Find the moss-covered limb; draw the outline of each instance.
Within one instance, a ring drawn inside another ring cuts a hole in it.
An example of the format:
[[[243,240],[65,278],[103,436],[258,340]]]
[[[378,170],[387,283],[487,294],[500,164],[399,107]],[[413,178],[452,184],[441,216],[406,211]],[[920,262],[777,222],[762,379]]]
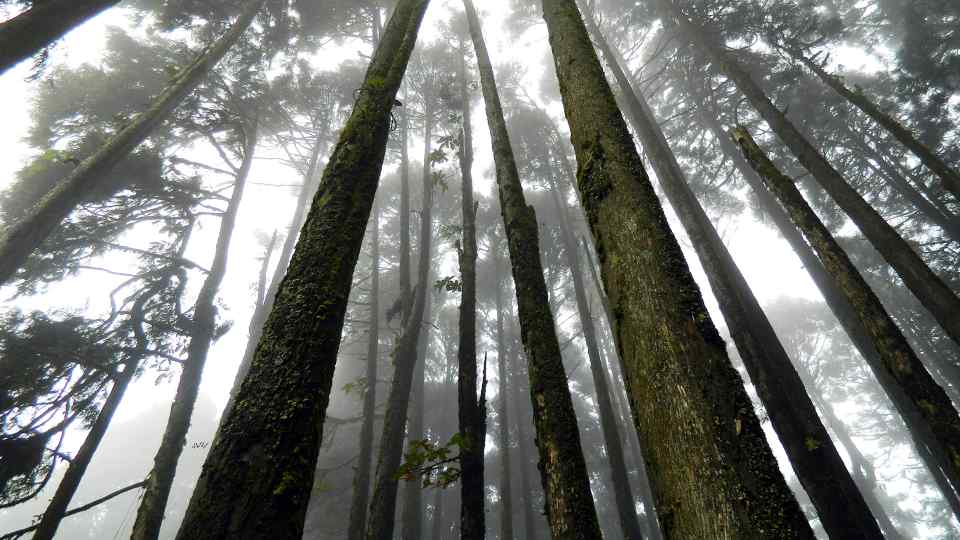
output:
[[[592,19],[588,18],[587,24],[615,77],[632,124],[650,160],[665,193],[688,235],[701,262],[744,364],[801,483],[816,508],[825,531],[833,538],[883,538],[880,528],[843,462],[805,389],[804,384],[747,282],[698,201],[645,100],[634,90],[622,68],[617,54],[613,52]]]
[[[465,444],[460,453],[461,474],[460,478],[461,494],[460,535],[462,540],[482,540],[486,533],[484,503],[485,499],[484,470],[484,446],[486,437],[485,404],[478,402],[477,380],[476,321],[477,300],[476,296],[477,236],[472,174],[473,156],[473,142],[471,118],[471,101],[468,86],[466,62],[466,46],[462,51],[459,69],[459,89],[462,106],[462,126],[458,153],[462,182],[461,204],[463,240],[459,255],[459,264],[461,276],[461,302],[459,307],[458,376],[458,413],[459,431]]]
[[[615,318],[614,329],[635,421],[649,469],[664,538],[813,538],[813,533],[780,472],[740,378],[727,357],[724,343],[715,329],[631,139],[574,0],[542,0],[565,110],[578,163],[578,187],[598,252],[604,282]]]
[[[690,21],[671,0],[655,0],[669,24],[676,24],[683,38],[690,41],[700,52],[710,58],[720,71],[733,82],[777,135],[815,179],[850,218],[888,263],[893,267],[909,289],[931,313],[951,339],[960,343],[960,298],[928,267],[905,239],[873,208],[860,195],[774,104],[745,68],[719,43],[711,37],[711,33]]]
[[[872,340],[883,365],[871,366],[883,387],[896,386],[893,390],[905,393],[909,401],[904,402],[891,395],[892,400],[904,416],[908,426],[919,423],[927,432],[920,435],[921,440],[938,458],[939,466],[953,485],[957,487],[960,470],[960,417],[943,389],[938,386],[908,344],[905,338],[868,285],[828,230],[809,206],[792,180],[781,173],[756,144],[746,129],[739,127],[731,132],[747,160],[782,204],[796,226],[813,248],[837,286],[844,293]]]
[[[504,320],[505,316],[501,286],[502,267],[500,253],[499,249],[493,253],[495,266],[496,330],[498,383],[498,410],[497,414],[498,422],[497,445],[501,453],[500,459],[501,465],[498,488],[498,492],[502,494],[500,498],[500,538],[507,540],[514,540],[512,480],[511,471],[512,467],[510,451],[511,447],[509,433],[510,418],[508,404],[508,397],[513,387],[507,376],[507,354],[504,331]]]
[[[158,538],[177,467],[186,439],[198,394],[205,363],[216,332],[216,297],[226,273],[230,245],[245,187],[253,162],[258,136],[257,120],[255,119],[240,131],[239,136],[245,139],[242,163],[236,174],[233,191],[226,210],[222,216],[213,261],[197,297],[190,329],[186,358],[161,442],[154,459],[154,465],[148,477],[134,523],[131,540],[154,540]]]
[[[149,109],[141,113],[97,151],[78,166],[26,214],[24,218],[6,228],[0,237],[0,284],[6,283],[60,223],[80,204],[98,189],[101,179],[118,163],[146,139],[201,82],[245,32],[266,0],[249,0],[244,6],[243,12],[231,28],[177,77],[173,83],[158,96]]]
[[[960,201],[960,174],[948,166],[935,152],[922,142],[902,124],[893,117],[885,112],[866,95],[861,91],[848,88],[840,77],[829,73],[820,65],[797,48],[788,46],[784,48],[789,55],[804,65],[828,86],[883,127],[898,141],[909,150],[931,171],[940,179],[943,189],[951,193]]]
[[[527,206],[506,127],[492,66],[483,38],[479,19],[471,0],[463,0],[476,53],[488,123],[491,135],[501,210],[505,227],[517,297],[522,341],[527,359],[541,478],[544,489],[547,520],[554,538],[573,539],[593,539],[601,536],[587,476],[576,419],[563,366],[552,314],[550,310],[540,257],[537,221],[533,207]]]
[[[424,157],[422,174],[423,206],[420,215],[420,241],[418,278],[409,315],[404,321],[404,327],[396,353],[394,373],[388,398],[386,416],[381,437],[376,475],[365,536],[370,540],[389,540],[393,537],[398,485],[397,475],[402,459],[404,432],[409,431],[408,440],[422,439],[422,419],[423,413],[421,396],[423,385],[424,370],[422,360],[425,332],[423,322],[427,317],[432,241],[432,212],[434,192],[430,156],[432,149],[431,142],[436,121],[435,96],[424,93]],[[404,505],[402,519],[402,537],[420,538],[420,521],[421,495],[418,481],[405,484]],[[415,384],[420,392],[413,392]],[[408,416],[410,425],[407,429]]]
[[[360,437],[360,455],[354,478],[353,495],[351,500],[350,517],[347,536],[348,540],[361,540],[363,537],[370,491],[370,485],[374,437],[374,422],[379,352],[379,335],[380,317],[379,296],[380,292],[379,283],[380,261],[379,236],[379,212],[374,208],[370,235],[372,266],[370,281],[369,304],[370,321],[367,352],[366,379],[367,383],[364,396],[363,419]]]
[[[0,24],[0,75],[20,62],[29,58],[55,42],[72,29],[119,2],[119,0],[48,0],[41,2],[35,2],[31,8],[16,16]]]
[[[357,96],[357,101],[327,167],[257,349],[250,370],[210,450],[178,535],[180,539],[233,539],[298,538],[302,533],[303,520],[311,491],[314,472],[351,283],[383,163],[395,99],[413,49],[428,0],[401,0],[397,5]]]

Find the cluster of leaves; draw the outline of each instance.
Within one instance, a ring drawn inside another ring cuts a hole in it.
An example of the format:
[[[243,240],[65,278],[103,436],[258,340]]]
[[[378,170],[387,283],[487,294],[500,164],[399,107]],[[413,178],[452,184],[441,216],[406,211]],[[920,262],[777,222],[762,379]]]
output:
[[[409,441],[407,451],[404,456],[404,460],[396,474],[397,480],[411,481],[420,480],[423,487],[435,486],[445,488],[458,480],[461,473],[460,469],[453,464],[458,463],[460,452],[466,443],[460,433],[455,433],[446,444],[442,445],[433,442],[427,439]]]

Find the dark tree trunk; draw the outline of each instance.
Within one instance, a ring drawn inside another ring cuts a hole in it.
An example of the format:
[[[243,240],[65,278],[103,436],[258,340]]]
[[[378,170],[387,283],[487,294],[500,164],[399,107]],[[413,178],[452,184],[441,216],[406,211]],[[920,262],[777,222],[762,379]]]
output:
[[[461,56],[459,79],[460,97],[462,104],[462,128],[458,155],[462,180],[462,230],[463,242],[459,252],[459,263],[461,275],[461,301],[459,309],[458,380],[458,413],[459,429],[464,445],[460,451],[460,475],[461,497],[460,530],[462,540],[482,540],[485,536],[485,527],[484,445],[486,437],[485,404],[478,402],[477,381],[476,316],[477,305],[476,288],[477,235],[472,173],[473,157],[473,143],[470,100],[468,89],[466,62],[466,48]]]
[[[246,3],[242,14],[230,29],[209,48],[192,64],[184,69],[148,109],[136,117],[96,152],[82,162],[52,190],[46,195],[20,220],[6,229],[0,239],[0,284],[7,283],[28,258],[74,209],[96,191],[102,179],[110,170],[148,137],[204,79],[249,27],[265,0],[252,0]]]
[[[847,214],[882,256],[896,271],[907,286],[953,340],[960,343],[960,299],[923,261],[905,240],[859,194],[772,102],[748,72],[718,43],[711,38],[707,31],[691,23],[671,0],[656,0],[666,18],[677,23],[682,34],[713,61],[747,98],[771,128],[824,189]]]
[[[374,207],[370,235],[372,266],[370,282],[369,303],[370,324],[368,334],[367,362],[363,414],[363,422],[361,430],[359,463],[356,470],[347,539],[352,540],[361,540],[363,536],[369,499],[374,437],[374,428],[379,351],[379,327],[380,323],[379,290],[380,257],[379,246],[379,211]]]
[[[610,297],[615,334],[631,405],[651,479],[664,536],[668,538],[813,538],[812,530],[782,476],[740,378],[726,354],[725,345],[709,317],[701,295],[668,224],[604,74],[574,0],[542,0],[566,115],[578,161],[578,186],[598,252],[605,289]]]
[[[210,539],[299,538],[313,484],[315,468],[353,274],[372,207],[389,136],[392,109],[429,0],[399,0],[357,96],[357,102],[332,155],[260,341],[249,372],[211,448],[177,538]]]
[[[493,255],[495,260],[496,306],[496,330],[498,373],[498,440],[497,445],[500,451],[501,467],[498,489],[500,504],[500,539],[505,540],[513,540],[515,536],[513,522],[513,502],[510,449],[508,397],[512,387],[507,376],[507,356],[504,332],[504,308],[501,288],[502,274],[500,251],[496,250]]]
[[[424,139],[425,143],[422,179],[423,187],[423,207],[420,213],[420,242],[418,283],[414,292],[414,303],[409,315],[404,321],[403,332],[396,352],[395,366],[381,439],[378,463],[366,534],[367,540],[391,540],[393,536],[398,486],[397,473],[402,462],[403,438],[411,403],[411,393],[416,379],[422,391],[413,399],[422,399],[423,372],[419,360],[420,343],[424,333],[422,328],[428,301],[428,292],[432,287],[429,281],[431,258],[433,190],[430,159],[432,134],[435,121],[434,100],[436,96],[425,95]],[[413,508],[417,515],[404,514],[404,538],[419,538],[420,504],[419,486],[415,486],[416,492],[408,493],[404,500],[405,508]],[[422,412],[414,410],[412,416],[417,417],[419,425],[411,424],[409,441],[419,429],[422,439]],[[418,484],[420,480],[412,480],[410,484]]]
[[[748,161],[786,210],[792,220],[813,248],[837,287],[844,293],[871,339],[881,361],[880,365],[871,365],[878,379],[890,395],[891,399],[903,415],[909,429],[918,430],[919,446],[924,446],[936,457],[940,468],[955,487],[960,476],[960,417],[943,389],[936,384],[880,302],[827,229],[809,206],[792,180],[778,171],[744,128],[736,128],[732,134]],[[902,396],[908,400],[897,399]]]
[[[589,539],[601,537],[580,443],[580,437],[547,294],[540,258],[537,220],[533,207],[526,204],[508,135],[492,67],[482,35],[479,20],[471,0],[463,0],[476,53],[492,144],[500,202],[508,243],[517,296],[522,339],[529,367],[530,386],[540,460],[541,481],[546,495],[545,512],[554,538]]]
[[[227,208],[222,216],[213,262],[198,295],[190,328],[187,354],[167,424],[141,499],[130,540],[154,540],[158,538],[180,456],[184,447],[199,389],[205,363],[217,329],[215,299],[226,272],[230,245],[245,186],[253,161],[258,138],[257,119],[239,133],[245,142],[243,161],[236,175],[233,192]]]
[[[20,62],[39,53],[76,27],[119,2],[119,0],[44,0],[35,2],[31,8],[16,16],[0,24],[0,75]]]
[[[960,201],[960,173],[952,169],[932,150],[925,145],[897,120],[885,112],[867,96],[862,91],[852,90],[848,88],[840,77],[828,73],[818,64],[798,49],[789,46],[784,49],[792,57],[804,65],[834,91],[886,129],[893,137],[909,150],[932,172],[940,179],[943,189],[950,192]]]
[[[800,377],[749,286],[688,184],[687,180],[646,102],[633,88],[622,69],[618,55],[614,54],[592,19],[588,18],[588,25],[618,83],[628,114],[666,195],[691,240],[704,269],[744,364],[801,483],[811,500],[828,535],[838,538],[882,539],[881,531],[822,423]]]
[[[425,382],[427,347],[430,341],[429,335],[432,304],[428,293],[425,303],[417,346],[417,354],[411,390],[406,433],[406,442],[425,440],[424,425],[424,416]],[[422,537],[424,508],[421,482],[414,480],[403,482],[403,501],[401,519],[402,527],[400,535],[402,539],[417,539]]]

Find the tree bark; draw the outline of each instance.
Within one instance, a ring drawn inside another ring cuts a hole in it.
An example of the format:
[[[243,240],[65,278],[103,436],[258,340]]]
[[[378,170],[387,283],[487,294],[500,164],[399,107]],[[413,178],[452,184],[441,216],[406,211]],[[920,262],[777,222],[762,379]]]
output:
[[[633,88],[622,69],[619,58],[611,49],[591,17],[587,17],[587,24],[607,61],[620,89],[621,99],[665,193],[693,244],[744,364],[801,483],[811,500],[828,535],[838,538],[883,539],[882,533],[819,417],[799,375],[752,291],[691,189],[649,106]]]
[[[704,29],[693,24],[676,6],[672,0],[656,0],[663,14],[669,21],[675,21],[684,37],[706,54],[749,100],[760,115],[803,165],[859,228],[903,280],[906,285],[934,317],[950,338],[960,344],[960,299],[923,261],[905,240],[859,194],[773,103],[748,72]]]
[[[255,354],[251,368],[211,448],[177,537],[181,540],[299,538],[313,483],[315,468],[352,279],[375,196],[385,152],[396,95],[416,41],[428,0],[399,0],[357,95],[357,102],[333,152]]]
[[[538,238],[538,225],[533,207],[526,204],[505,122],[492,67],[483,38],[478,17],[471,0],[463,0],[476,53],[492,144],[501,209],[507,237],[518,303],[522,339],[528,362],[531,395],[540,460],[541,481],[546,495],[546,513],[553,537],[569,539],[592,539],[601,537],[581,446],[577,422],[568,387],[543,275]]]
[[[782,476],[740,378],[726,354],[725,345],[709,317],[701,295],[668,224],[604,74],[574,0],[542,0],[565,111],[578,161],[578,186],[598,252],[604,282],[614,316],[614,328],[631,405],[651,480],[664,537],[672,538],[813,538],[812,530]]]
[[[938,386],[915,354],[878,299],[824,225],[809,206],[792,180],[778,171],[744,128],[737,127],[732,134],[747,160],[784,207],[794,223],[814,249],[836,285],[845,295],[871,338],[882,364],[871,366],[883,387],[897,387],[893,392],[903,392],[909,401],[897,400],[897,393],[891,393],[891,399],[904,416],[910,430],[918,430],[919,443],[930,450],[955,489],[960,478],[960,417],[943,389]]]
[[[495,261],[496,329],[498,373],[498,440],[497,444],[501,453],[501,468],[498,489],[500,504],[500,539],[505,540],[514,540],[513,512],[513,498],[511,482],[511,467],[509,425],[508,396],[512,386],[507,378],[507,356],[504,332],[504,310],[501,286],[502,270],[501,266],[500,251],[496,250],[493,255]]]
[[[46,0],[34,2],[31,8],[8,20],[0,23],[0,75],[20,62],[39,53],[76,27],[119,2],[119,0]]]
[[[101,180],[111,169],[146,139],[201,82],[245,32],[266,0],[249,0],[235,24],[192,64],[180,72],[170,86],[159,95],[150,108],[140,114],[110,139],[99,150],[79,164],[74,170],[46,195],[20,220],[3,231],[0,237],[0,285],[10,281],[28,258],[74,209],[96,191]]]
[[[379,289],[380,256],[379,247],[379,211],[374,208],[370,236],[372,264],[370,283],[369,304],[370,322],[368,338],[367,359],[363,414],[364,419],[361,430],[359,463],[356,470],[347,539],[352,540],[361,540],[363,536],[369,498],[374,436],[374,427],[376,400],[376,393],[379,353],[379,326],[380,322]]]

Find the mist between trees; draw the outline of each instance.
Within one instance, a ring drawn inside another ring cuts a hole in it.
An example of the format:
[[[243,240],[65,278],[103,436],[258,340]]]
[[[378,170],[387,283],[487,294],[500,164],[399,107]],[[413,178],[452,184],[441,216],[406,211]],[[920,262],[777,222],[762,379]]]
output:
[[[859,539],[944,539],[960,537],[960,10],[954,1],[732,0],[126,0],[0,0],[0,91],[8,111],[0,185],[0,538],[263,539]]]

